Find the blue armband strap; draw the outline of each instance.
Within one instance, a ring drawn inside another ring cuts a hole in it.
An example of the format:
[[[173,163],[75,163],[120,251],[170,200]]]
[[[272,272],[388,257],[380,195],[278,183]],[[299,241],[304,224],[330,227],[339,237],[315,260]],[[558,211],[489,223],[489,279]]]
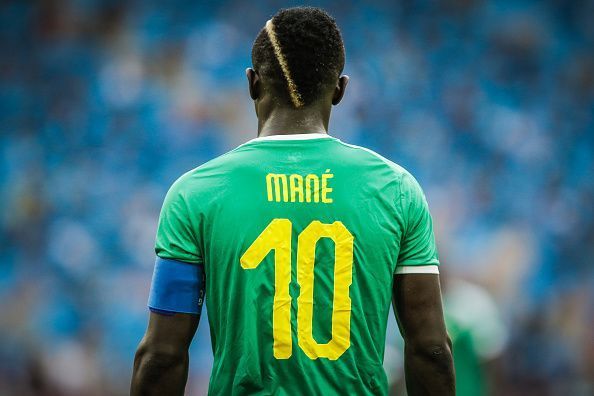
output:
[[[157,257],[155,265],[149,297],[148,306],[153,312],[162,313],[184,313],[200,315],[204,298],[205,286],[205,275],[203,265],[189,263]]]

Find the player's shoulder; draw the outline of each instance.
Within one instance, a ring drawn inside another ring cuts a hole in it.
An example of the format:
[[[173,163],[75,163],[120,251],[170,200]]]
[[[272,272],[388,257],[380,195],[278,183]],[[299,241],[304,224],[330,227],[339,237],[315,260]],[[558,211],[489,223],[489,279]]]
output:
[[[210,182],[214,183],[218,183],[218,178],[223,177],[233,171],[233,169],[241,166],[240,158],[241,148],[246,144],[243,144],[235,148],[204,163],[186,172],[177,178],[177,179],[171,186],[170,190],[179,192],[196,191],[197,189],[206,187]]]
[[[336,139],[345,149],[349,151],[348,155],[355,159],[357,166],[369,166],[373,169],[383,169],[381,173],[391,181],[395,181],[399,185],[401,194],[406,195],[424,195],[421,186],[415,177],[405,168],[399,164],[387,158],[373,150],[365,147],[344,142]]]
[[[357,161],[363,162],[365,164],[380,166],[390,171],[394,177],[399,179],[412,177],[411,173],[399,164],[387,158],[373,150],[366,147],[348,143],[338,139],[336,139],[337,141],[344,149],[348,151],[348,155]]]

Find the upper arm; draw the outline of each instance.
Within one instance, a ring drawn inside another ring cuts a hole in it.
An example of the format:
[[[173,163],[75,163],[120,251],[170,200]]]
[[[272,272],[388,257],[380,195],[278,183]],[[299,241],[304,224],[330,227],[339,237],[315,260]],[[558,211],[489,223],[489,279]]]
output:
[[[447,340],[447,336],[443,313],[439,276],[435,274],[406,274],[402,275],[395,275],[393,286],[393,303],[400,330],[407,345],[415,345],[424,346],[441,344]]]
[[[439,262],[433,230],[433,225],[431,216],[425,196],[418,182],[406,171],[402,176],[400,187],[400,200],[398,208],[402,227],[399,250],[393,284],[393,303],[399,326],[405,341],[433,340],[441,338],[445,333],[438,266]]]
[[[157,310],[200,315],[205,289],[206,276],[202,251],[200,243],[197,209],[189,203],[186,191],[186,176],[181,176],[169,190],[163,204],[160,215],[155,247],[155,251],[157,255],[149,299],[149,308]]]
[[[203,300],[205,277],[202,257],[195,233],[197,229],[193,223],[181,187],[180,178],[170,189],[164,202],[160,217],[155,250],[157,255],[148,305],[151,309],[148,327],[136,353],[130,394],[183,394],[187,377],[188,363],[188,350],[199,323],[201,305]]]
[[[179,313],[172,315],[163,315],[152,312],[150,313],[149,324],[143,342],[144,346],[148,348],[168,355],[185,354],[189,347],[197,328],[199,320],[199,316],[191,314],[183,314]]]

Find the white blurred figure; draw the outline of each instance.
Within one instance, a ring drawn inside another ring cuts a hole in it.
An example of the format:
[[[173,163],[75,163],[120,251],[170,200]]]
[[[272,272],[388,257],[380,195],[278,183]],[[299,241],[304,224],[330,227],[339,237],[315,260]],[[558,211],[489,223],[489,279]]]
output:
[[[458,278],[442,276],[442,286],[444,290],[444,305],[447,328],[453,344],[454,358],[456,373],[456,392],[458,396],[476,396],[492,394],[487,364],[495,359],[501,354],[507,342],[508,336],[507,329],[502,320],[496,303],[485,289],[480,286]]]
[[[483,287],[449,275],[442,266],[440,270],[446,323],[449,334],[453,344],[453,351],[456,374],[456,395],[461,396],[477,396],[493,394],[490,384],[493,380],[489,369],[490,363],[496,360],[502,353],[507,343],[508,337],[508,331],[501,317],[499,309],[490,294]],[[384,365],[390,385],[390,394],[397,395],[406,394],[404,383],[404,368],[402,364],[403,348],[402,338],[398,334],[397,322],[391,309],[387,333],[387,342],[384,361]]]

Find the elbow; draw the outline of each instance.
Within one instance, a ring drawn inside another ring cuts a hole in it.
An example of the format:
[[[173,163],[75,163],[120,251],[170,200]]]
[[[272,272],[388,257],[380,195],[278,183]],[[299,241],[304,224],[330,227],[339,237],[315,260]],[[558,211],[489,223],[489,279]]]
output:
[[[449,367],[453,364],[452,343],[450,338],[447,333],[442,336],[433,338],[416,339],[412,340],[407,340],[406,345],[406,354],[418,358],[428,361],[430,361],[439,366]]]
[[[183,364],[187,359],[187,351],[168,345],[162,345],[143,340],[138,347],[135,357],[135,369],[143,373],[157,371],[177,366]]]
[[[444,331],[443,335],[433,337],[410,340],[406,340],[405,347],[405,367],[407,387],[409,390],[409,394],[418,394],[455,395],[455,373],[454,364],[450,339]]]
[[[187,373],[188,355],[187,350],[183,350],[166,344],[159,344],[143,339],[137,350],[134,361],[134,368],[132,377],[130,394],[135,396],[140,395],[164,394],[163,390],[168,388],[167,394],[183,394],[183,389]]]

